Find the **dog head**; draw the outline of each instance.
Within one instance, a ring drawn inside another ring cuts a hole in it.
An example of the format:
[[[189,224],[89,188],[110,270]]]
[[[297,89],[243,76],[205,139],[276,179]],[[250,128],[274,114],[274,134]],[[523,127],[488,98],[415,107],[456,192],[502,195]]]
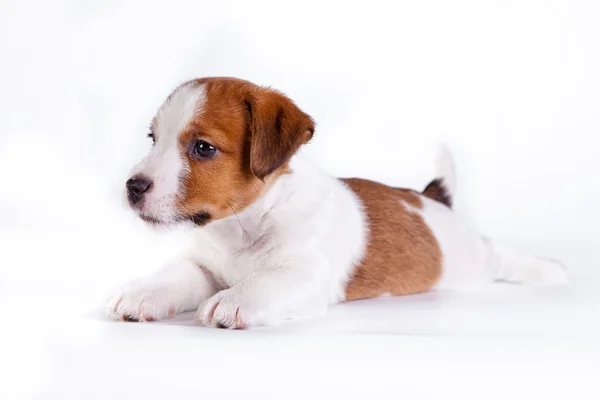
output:
[[[280,176],[288,171],[288,161],[300,147],[312,138],[315,126],[313,120],[282,93],[233,78],[204,78],[187,82],[175,89],[160,108],[152,122],[149,136],[154,141],[150,152],[134,169],[132,176],[126,183],[126,193],[130,205],[143,220],[157,225],[191,221],[197,225],[204,225],[212,221],[230,216],[250,205]]]

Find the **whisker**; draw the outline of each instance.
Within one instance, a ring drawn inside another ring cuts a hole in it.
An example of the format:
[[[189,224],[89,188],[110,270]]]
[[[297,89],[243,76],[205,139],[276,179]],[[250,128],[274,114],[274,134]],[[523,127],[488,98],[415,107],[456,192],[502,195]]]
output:
[[[263,204],[263,208],[265,204],[263,199],[260,193],[255,186],[251,180],[250,179],[250,183],[254,189],[260,199]]]
[[[231,198],[228,200],[238,203],[247,207],[253,208],[256,206],[248,204]]]
[[[241,223],[241,220],[240,220],[238,215],[233,206],[229,203],[228,204],[232,210],[235,215],[239,225],[242,230],[244,237],[247,238],[249,237],[248,232],[246,231]]]

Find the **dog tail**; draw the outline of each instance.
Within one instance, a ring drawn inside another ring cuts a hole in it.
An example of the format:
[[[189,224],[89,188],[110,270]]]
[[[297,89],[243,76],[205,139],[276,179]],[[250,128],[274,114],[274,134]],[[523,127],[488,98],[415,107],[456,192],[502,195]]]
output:
[[[451,208],[452,208],[455,191],[456,182],[454,162],[450,151],[444,143],[440,143],[438,147],[435,163],[435,179],[430,182],[422,192],[423,195],[439,202]]]

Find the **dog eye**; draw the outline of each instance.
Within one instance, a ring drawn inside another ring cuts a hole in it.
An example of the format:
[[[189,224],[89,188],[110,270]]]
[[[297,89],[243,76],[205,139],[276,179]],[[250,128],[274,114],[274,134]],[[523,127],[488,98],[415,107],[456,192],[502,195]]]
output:
[[[157,143],[156,142],[155,135],[152,133],[148,133],[147,136],[152,139],[153,144]]]
[[[193,151],[194,155],[197,158],[209,158],[213,157],[217,150],[216,148],[207,142],[203,140],[199,140],[195,143]]]

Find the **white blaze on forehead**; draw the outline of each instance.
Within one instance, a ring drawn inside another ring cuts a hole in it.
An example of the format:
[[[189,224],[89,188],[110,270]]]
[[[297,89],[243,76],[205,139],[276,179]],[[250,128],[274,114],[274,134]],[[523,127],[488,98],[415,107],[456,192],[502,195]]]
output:
[[[174,136],[178,137],[188,124],[192,118],[200,112],[206,98],[206,89],[204,85],[200,85],[189,82],[182,85],[176,89],[160,108],[155,119],[155,134],[157,137],[170,136]]]
[[[166,221],[176,216],[175,199],[183,194],[180,182],[185,174],[190,169],[179,143],[179,138],[191,120],[201,112],[206,98],[206,89],[204,85],[199,85],[191,82],[182,85],[176,89],[160,108],[154,120],[153,131],[156,141],[147,157],[134,168],[134,174],[142,174],[152,180],[152,188],[146,195],[143,213],[158,219]]]

